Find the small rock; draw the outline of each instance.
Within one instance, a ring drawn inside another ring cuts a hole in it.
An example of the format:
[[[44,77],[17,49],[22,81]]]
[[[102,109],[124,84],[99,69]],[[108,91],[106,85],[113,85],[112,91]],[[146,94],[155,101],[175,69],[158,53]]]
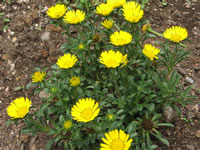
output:
[[[200,66],[195,66],[192,68],[196,71],[200,70]]]
[[[177,72],[181,74],[183,76],[187,75],[186,74],[185,70],[182,68],[177,68]]]
[[[13,37],[12,41],[14,44],[17,40],[17,38],[15,37]]]
[[[48,24],[46,28],[46,29],[51,31],[58,32],[62,30],[63,29],[59,26],[54,25],[56,24]]]
[[[41,36],[42,41],[46,41],[44,40],[48,41],[50,37],[50,32],[44,32]]]
[[[195,48],[198,49],[200,49],[200,43],[196,44]]]
[[[198,112],[195,114],[196,118],[200,120],[200,112]]]
[[[195,147],[192,145],[186,145],[186,148],[189,150],[195,150]]]
[[[200,130],[197,130],[195,134],[196,137],[199,138],[200,138]]]
[[[192,84],[194,83],[194,80],[192,78],[188,77],[185,78],[185,79],[187,83]]]
[[[163,113],[164,117],[167,122],[173,122],[176,117],[176,113],[171,106],[167,106],[163,108]]]
[[[195,117],[194,113],[190,112],[186,112],[188,113],[186,115],[188,120],[190,120],[194,118]]]
[[[1,58],[3,59],[1,60],[7,60],[8,59],[8,55],[4,54],[3,54]]]
[[[30,141],[29,146],[29,150],[37,150],[36,143],[35,144],[37,137],[32,137],[32,139]]]
[[[46,98],[50,96],[51,94],[48,93],[44,91],[41,91],[39,94],[39,96],[42,100],[42,98]]]
[[[29,16],[25,16],[24,18],[23,16],[23,21],[24,21],[26,25],[31,25],[32,23],[32,18]]]

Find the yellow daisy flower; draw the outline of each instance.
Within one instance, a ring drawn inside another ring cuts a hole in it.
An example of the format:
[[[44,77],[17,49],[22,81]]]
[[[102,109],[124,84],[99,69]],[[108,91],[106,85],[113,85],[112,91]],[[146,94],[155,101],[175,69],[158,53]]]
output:
[[[70,129],[72,126],[72,121],[68,120],[66,121],[65,121],[63,125],[66,130]]]
[[[126,20],[132,23],[136,23],[142,18],[144,13],[142,9],[141,8],[140,4],[136,2],[132,1],[128,2],[127,2],[123,5],[123,9],[122,9],[124,13],[123,16],[124,14],[125,20]]]
[[[79,122],[86,122],[84,123],[94,120],[94,118],[98,116],[100,110],[98,102],[95,103],[95,100],[91,98],[82,98],[84,99],[79,99],[79,101],[73,106],[71,110],[71,114],[74,120],[77,120]]]
[[[80,83],[80,77],[73,77],[68,81],[71,83],[70,86],[78,86]]]
[[[160,51],[159,49],[154,46],[150,44],[145,44],[143,51],[143,54],[147,57],[152,61],[155,59],[153,58],[158,59],[158,56],[157,56]]]
[[[112,4],[105,3],[107,4],[103,3],[99,5],[98,5],[96,9],[96,13],[104,16],[108,16],[113,10],[114,9],[112,5]]]
[[[172,27],[165,30],[163,34],[163,35],[165,38],[174,42],[178,42],[177,43],[187,38],[188,34],[187,30],[186,29],[179,26],[172,26]]]
[[[107,133],[105,133],[105,138],[102,138],[102,141],[105,143],[101,143],[100,146],[101,146],[100,150],[129,150],[130,147],[133,140],[131,139],[129,139],[129,134],[126,134],[123,130],[119,130],[115,129],[116,130],[113,130]]]
[[[122,6],[126,1],[127,0],[107,0],[107,3],[113,4],[111,5],[115,8],[118,8]]]
[[[107,114],[108,121],[109,120],[113,120],[114,116],[113,114]]]
[[[60,18],[64,15],[67,10],[67,9],[64,4],[58,4],[54,6],[53,6],[48,9],[47,14],[50,18],[56,19]]]
[[[116,52],[112,50],[108,50],[110,51],[105,51],[101,53],[100,59],[100,63],[103,64],[108,68],[114,68],[118,67],[121,63],[123,63],[124,56],[118,51]]]
[[[69,24],[76,24],[80,22],[84,21],[85,17],[85,13],[84,12],[80,10],[75,10],[77,11],[74,10],[70,10],[72,11],[69,11],[65,14],[64,19],[65,22]]]
[[[148,29],[151,28],[151,24],[147,23],[148,24],[144,24],[142,28],[142,32],[144,33],[147,32]]]
[[[107,19],[102,22],[101,23],[102,26],[108,29],[111,29],[113,25],[113,20],[109,20]]]
[[[59,59],[58,59],[56,64],[60,67],[58,68],[64,68],[65,69],[72,68],[77,61],[77,57],[74,55],[72,55],[68,53],[69,54],[64,54],[64,56],[60,56]]]
[[[32,82],[39,82],[43,81],[46,74],[46,72],[35,72],[32,76]]]
[[[84,49],[84,47],[85,49],[84,44],[81,43],[78,45],[78,49]]]
[[[117,31],[113,33],[110,37],[110,43],[112,43],[114,45],[118,46],[122,46],[128,44],[132,41],[132,35],[129,33],[125,31],[119,30],[121,31]]]
[[[127,53],[125,56],[124,54],[122,61],[123,65],[120,67],[122,67],[126,66],[128,62],[127,57]]]
[[[29,112],[29,108],[30,108],[32,102],[27,98],[21,97],[20,98],[16,98],[13,102],[11,102],[7,109],[7,114],[11,117],[13,118],[11,119],[22,118]]]

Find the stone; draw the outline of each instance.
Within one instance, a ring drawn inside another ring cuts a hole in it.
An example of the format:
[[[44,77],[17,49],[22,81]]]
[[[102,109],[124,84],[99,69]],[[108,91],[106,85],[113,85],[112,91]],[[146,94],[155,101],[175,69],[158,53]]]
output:
[[[13,37],[12,42],[15,43],[16,43],[17,39],[16,37]]]
[[[198,138],[200,138],[200,130],[198,130],[195,132],[195,136]]]
[[[185,79],[187,83],[192,84],[194,83],[194,80],[192,78],[188,77],[185,78]]]
[[[188,120],[190,120],[194,118],[195,117],[194,113],[190,112],[186,112],[188,113],[186,115]]]
[[[176,113],[171,106],[167,106],[163,108],[163,115],[166,121],[169,122],[173,122],[174,121],[176,117]]]
[[[39,96],[41,99],[49,97],[51,94],[48,93],[44,91],[41,91],[39,94]]]
[[[200,112],[198,112],[195,114],[196,118],[200,120]]]
[[[44,32],[41,36],[41,40],[44,41],[48,41],[50,37],[50,32],[46,32],[48,31]]]
[[[192,145],[186,145],[186,148],[189,150],[195,150],[195,147]]]
[[[63,29],[59,26],[54,25],[56,24],[48,24],[46,27],[47,30],[57,32],[61,31]]]

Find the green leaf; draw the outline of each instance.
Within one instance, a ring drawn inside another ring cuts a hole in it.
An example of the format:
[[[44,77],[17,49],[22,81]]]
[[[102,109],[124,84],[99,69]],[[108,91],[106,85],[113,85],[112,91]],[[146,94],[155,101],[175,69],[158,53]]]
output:
[[[51,148],[53,145],[55,141],[55,139],[51,139],[50,142],[49,140],[45,147],[45,150],[51,150]]]
[[[174,125],[170,123],[158,123],[157,126],[161,126],[174,127]]]
[[[168,146],[169,148],[170,145],[167,139],[165,139],[160,135],[155,134],[151,132],[151,134],[159,140],[164,144]]]

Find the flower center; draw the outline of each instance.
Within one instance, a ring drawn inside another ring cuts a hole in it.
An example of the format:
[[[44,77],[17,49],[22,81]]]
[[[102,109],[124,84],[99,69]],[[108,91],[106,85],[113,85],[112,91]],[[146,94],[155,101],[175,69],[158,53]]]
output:
[[[180,41],[181,40],[181,36],[177,34],[174,34],[172,37],[173,41]]]
[[[114,67],[118,64],[117,63],[115,60],[111,59],[107,61],[107,65],[110,67]]]
[[[81,113],[81,117],[84,119],[89,120],[93,115],[93,111],[89,108],[84,109]]]
[[[23,107],[19,108],[19,110],[17,112],[17,114],[18,116],[23,118],[27,113],[27,107]]]
[[[111,145],[111,149],[114,150],[123,150],[124,148],[124,143],[120,140],[114,140]]]
[[[71,21],[75,23],[78,23],[80,20],[78,16],[74,16],[76,17],[73,17]]]

